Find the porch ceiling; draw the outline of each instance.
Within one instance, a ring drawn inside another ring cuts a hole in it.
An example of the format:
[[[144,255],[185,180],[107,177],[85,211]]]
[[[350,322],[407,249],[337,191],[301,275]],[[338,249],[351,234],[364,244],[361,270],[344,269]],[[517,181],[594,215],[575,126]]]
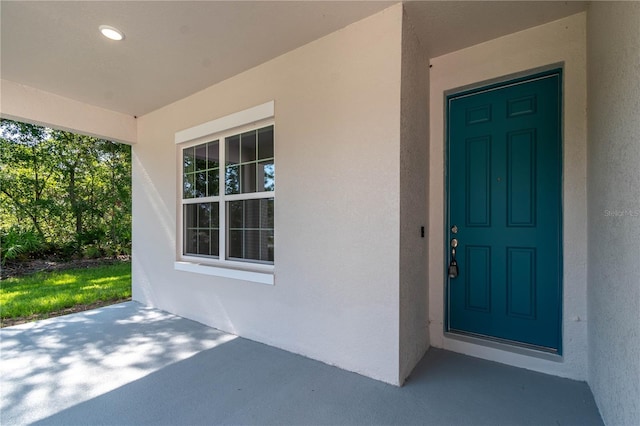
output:
[[[2,1],[0,5],[1,23],[1,78],[107,109],[139,116],[214,84],[388,7],[394,1],[241,1]],[[429,56],[434,57],[513,32],[571,15],[585,9],[586,2],[455,2],[407,1],[406,10]],[[122,43],[115,43],[100,37],[97,27],[102,24],[112,25],[122,30],[127,37]]]

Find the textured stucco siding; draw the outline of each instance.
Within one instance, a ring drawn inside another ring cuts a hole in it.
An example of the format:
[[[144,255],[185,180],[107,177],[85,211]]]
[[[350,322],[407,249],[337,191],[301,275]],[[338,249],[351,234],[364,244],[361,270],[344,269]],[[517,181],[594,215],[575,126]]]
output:
[[[138,141],[134,148],[133,195],[133,299],[220,329],[398,385],[399,331],[399,200],[400,94],[402,5],[397,5],[159,110],[139,118]],[[176,218],[179,205],[177,148],[173,141],[175,132],[271,101],[275,101],[276,202],[275,207],[275,286],[173,270],[180,243],[176,246]]]
[[[422,357],[429,346],[428,327],[428,277],[427,273],[428,249],[427,227],[428,214],[427,210],[428,200],[428,117],[429,97],[428,62],[426,54],[413,30],[410,19],[404,14],[403,18],[402,47],[401,122],[400,167],[400,303],[399,311],[400,323],[400,380],[403,381]],[[424,239],[421,235],[423,225],[425,229]]]
[[[588,11],[588,87],[589,109],[588,119],[589,139],[588,147],[589,223],[588,303],[589,323],[589,383],[604,420],[609,425],[640,425],[640,2],[610,3],[593,2]]]

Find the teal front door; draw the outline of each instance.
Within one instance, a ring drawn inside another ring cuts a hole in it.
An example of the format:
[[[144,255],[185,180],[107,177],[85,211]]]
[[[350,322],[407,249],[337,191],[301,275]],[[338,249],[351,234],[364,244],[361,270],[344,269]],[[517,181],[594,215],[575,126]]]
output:
[[[449,96],[447,100],[447,164],[448,217],[446,249],[448,254],[447,277],[447,331],[519,344],[557,353],[561,351],[562,262],[561,227],[562,208],[561,89],[561,70],[555,70],[525,78]]]

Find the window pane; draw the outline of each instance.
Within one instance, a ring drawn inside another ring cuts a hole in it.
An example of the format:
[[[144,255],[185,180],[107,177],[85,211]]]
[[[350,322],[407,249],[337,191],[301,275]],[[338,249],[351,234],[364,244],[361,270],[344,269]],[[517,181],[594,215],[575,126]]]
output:
[[[207,168],[210,169],[219,167],[219,141],[214,141],[207,144]]]
[[[194,167],[195,163],[194,158],[194,150],[192,146],[191,148],[187,148],[183,150],[183,172],[184,174],[189,173],[195,171]]]
[[[243,228],[243,222],[244,201],[234,201],[228,202],[228,216],[227,218],[228,226],[230,230]]]
[[[207,171],[207,196],[219,196],[219,169],[213,169]]]
[[[240,193],[240,183],[239,166],[228,166],[226,169],[226,194],[236,194]]]
[[[260,216],[261,223],[260,227],[264,229],[274,229],[274,198],[271,199],[265,199],[261,200],[261,218]]]
[[[274,204],[274,199],[254,199],[228,202],[228,233],[229,237],[228,248],[228,257],[243,260],[254,260],[266,262],[273,262],[274,242],[273,220]]]
[[[219,229],[220,215],[219,208],[219,204],[220,203],[217,202],[213,203],[209,203],[211,206],[210,212],[211,214],[211,218],[210,227],[213,229]]]
[[[242,189],[241,193],[249,193],[256,192],[256,163],[251,163],[249,164],[245,164],[241,166],[242,173],[241,177]]]
[[[204,255],[211,255],[210,248],[210,231],[206,230],[198,230],[198,245],[197,254]]]
[[[185,227],[188,229],[197,227],[198,219],[198,212],[196,204],[188,204],[184,206],[184,213]]]
[[[266,159],[274,157],[274,148],[273,125],[265,128],[258,130],[258,160]]]
[[[197,203],[184,205],[184,246],[183,250],[184,254],[199,256],[219,256],[219,203]]]
[[[200,172],[195,173],[195,191],[194,196],[197,197],[202,197],[206,196],[206,185],[207,183],[206,174],[205,170]]]
[[[260,224],[260,200],[244,200],[244,229],[255,229],[259,228]]]
[[[195,147],[195,161],[196,171],[201,171],[207,169],[207,144],[203,144]]]
[[[197,204],[198,210],[198,228],[205,228],[209,229],[211,226],[211,203],[201,203]]]
[[[210,239],[211,248],[210,246],[212,256],[219,256],[219,230],[215,229],[217,230],[211,230],[211,241]]]
[[[258,191],[275,191],[275,168],[273,160],[267,160],[269,161],[260,162],[258,165],[258,180],[259,184]]]
[[[265,261],[274,262],[274,233],[273,229],[268,231],[260,231],[260,259]]]
[[[243,230],[230,230],[228,234],[229,235],[228,248],[228,258],[243,259]]]
[[[183,185],[183,197],[184,199],[193,198],[195,197],[195,174],[188,174],[184,176]]]
[[[244,254],[243,259],[249,259],[260,260],[260,231],[256,230],[244,230]]]
[[[240,200],[238,201],[234,201],[228,202],[227,216],[228,230],[228,258],[244,259],[244,210],[245,200]]]
[[[256,130],[244,133],[241,136],[241,162],[244,163],[254,161],[256,160]]]
[[[189,229],[185,231],[184,252],[186,254],[197,254],[197,229]]]
[[[231,137],[226,138],[226,163],[227,165],[231,164],[235,164],[239,163],[240,143],[240,136],[236,135]]]

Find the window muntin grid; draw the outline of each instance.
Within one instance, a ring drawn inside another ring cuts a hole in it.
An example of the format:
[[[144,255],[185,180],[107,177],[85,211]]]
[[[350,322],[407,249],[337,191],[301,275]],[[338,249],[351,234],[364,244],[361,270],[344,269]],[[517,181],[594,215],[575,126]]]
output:
[[[227,250],[229,259],[244,260],[253,260],[263,262],[273,262],[274,258],[274,198],[252,199],[231,201],[227,203],[228,233],[228,241]]]
[[[274,264],[274,227],[273,222],[275,201],[273,195],[275,189],[274,127],[271,125],[220,138],[183,149],[183,255],[213,258],[223,262],[228,260],[270,264]],[[220,164],[224,164],[224,179],[219,179],[223,168]],[[219,141],[225,141],[224,146]]]
[[[189,255],[219,257],[219,202],[207,202],[205,203],[195,203],[185,204],[183,217],[184,225],[184,253]]]
[[[187,199],[192,198],[199,198],[219,195],[219,175],[220,163],[219,140],[205,143],[183,149],[183,198]]]
[[[226,148],[226,159],[225,186],[227,195],[269,191],[275,191],[275,173],[273,141],[273,125],[264,128],[253,130],[225,138]]]

